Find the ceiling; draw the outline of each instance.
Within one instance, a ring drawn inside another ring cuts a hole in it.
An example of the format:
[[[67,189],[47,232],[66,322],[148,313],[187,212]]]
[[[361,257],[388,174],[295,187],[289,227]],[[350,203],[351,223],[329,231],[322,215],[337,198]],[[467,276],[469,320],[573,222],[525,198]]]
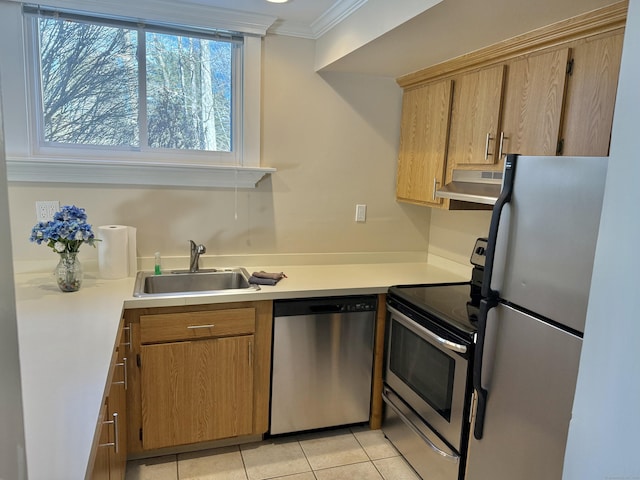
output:
[[[323,70],[351,72],[396,77],[411,73],[533,30],[569,18],[615,3],[620,0],[443,0],[442,2],[338,60]]]
[[[445,0],[372,40],[328,65],[322,67],[322,71],[340,71],[394,77],[401,76],[561,20],[566,19],[617,2],[618,0]],[[328,31],[352,14],[350,22],[360,15],[358,9],[369,2],[379,4],[370,0],[292,0],[283,4],[269,3],[265,0],[177,0],[178,2],[204,5],[216,8],[263,15],[275,20],[268,32],[274,34],[288,35],[319,40]]]

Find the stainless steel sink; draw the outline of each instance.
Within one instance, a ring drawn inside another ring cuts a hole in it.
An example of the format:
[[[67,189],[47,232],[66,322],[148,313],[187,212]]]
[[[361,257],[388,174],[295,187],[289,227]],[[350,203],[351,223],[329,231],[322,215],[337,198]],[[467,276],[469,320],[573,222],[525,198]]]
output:
[[[250,276],[246,269],[239,267],[232,268],[214,269],[201,270],[195,273],[178,270],[159,275],[149,272],[142,271],[137,274],[133,295],[135,297],[183,296],[197,294],[216,294],[242,292],[260,290],[259,286],[248,283]]]

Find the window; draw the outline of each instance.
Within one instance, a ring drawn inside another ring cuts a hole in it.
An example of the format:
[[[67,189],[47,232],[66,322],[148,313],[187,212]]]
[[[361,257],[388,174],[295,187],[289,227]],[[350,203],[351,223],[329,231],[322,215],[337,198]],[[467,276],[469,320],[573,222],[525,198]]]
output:
[[[216,164],[238,164],[241,119],[240,93],[242,37],[168,29],[163,27],[141,26],[128,22],[99,19],[37,10],[30,21],[31,35],[34,53],[35,121],[33,126],[38,152],[56,155],[63,151],[68,155],[106,152],[110,155],[118,151],[160,154],[167,156],[215,158]]]
[[[212,16],[210,7],[190,2],[173,3],[127,2],[127,13],[132,21],[118,16],[120,2],[87,2],[83,0],[64,0],[68,8],[84,8],[92,11],[55,11],[51,8],[0,1],[0,65],[8,181],[13,182],[53,182],[91,184],[187,186],[192,187],[253,188],[263,176],[273,173],[276,169],[260,166],[262,39],[274,19],[257,19],[255,15],[227,14],[222,10]],[[231,78],[225,89],[219,88],[224,76],[216,63],[216,74],[210,78],[212,91],[208,98],[191,98],[190,108],[182,119],[170,111],[163,113],[155,107],[162,104],[175,106],[181,95],[184,106],[189,90],[181,94],[172,78],[179,78],[192,89],[199,86],[206,67],[177,61],[185,73],[180,77],[166,77],[167,83],[148,81],[154,73],[154,37],[181,47],[185,53],[190,50],[204,56],[220,52],[196,50],[206,41],[227,52],[231,62],[227,71]],[[63,75],[65,48],[79,47],[70,35],[64,44],[52,34],[42,38],[40,24],[50,21],[52,25],[70,27],[73,34],[103,34],[112,41],[91,44],[91,55],[99,61],[91,68],[87,66],[74,87],[82,94],[62,108],[54,102],[56,79],[47,75],[58,73],[57,86],[68,88],[71,78]],[[228,100],[227,110],[217,109],[214,116],[205,114],[209,98],[219,102],[222,97]],[[117,71],[119,76],[115,85],[104,81],[96,86],[95,79],[103,80]],[[48,86],[50,98],[45,99],[43,87],[46,81]],[[117,47],[121,50],[118,55],[104,55]],[[47,41],[59,41],[56,48],[47,47]],[[42,48],[54,55],[42,59]],[[45,119],[44,101],[51,102]],[[52,118],[53,112],[61,113],[60,118]],[[164,98],[157,91],[165,87]],[[186,120],[191,122],[188,129],[183,127]],[[47,63],[52,69],[41,69]],[[199,107],[203,113],[194,116]]]

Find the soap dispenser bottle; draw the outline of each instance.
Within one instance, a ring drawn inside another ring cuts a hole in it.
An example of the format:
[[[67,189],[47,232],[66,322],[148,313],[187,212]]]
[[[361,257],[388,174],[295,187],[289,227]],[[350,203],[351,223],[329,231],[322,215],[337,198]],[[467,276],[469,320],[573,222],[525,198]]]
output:
[[[161,270],[161,261],[160,252],[155,252],[155,261],[154,274],[157,275],[161,275],[162,271]]]

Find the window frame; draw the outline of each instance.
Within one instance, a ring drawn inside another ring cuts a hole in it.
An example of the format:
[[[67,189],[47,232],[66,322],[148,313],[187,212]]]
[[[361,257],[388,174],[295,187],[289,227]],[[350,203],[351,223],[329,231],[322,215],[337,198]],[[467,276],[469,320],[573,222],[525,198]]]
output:
[[[27,71],[32,60],[28,51],[27,19],[19,2],[1,3],[0,34],[0,69],[4,73],[2,94],[4,103],[8,181],[13,182],[49,182],[204,187],[225,187],[254,188],[259,180],[276,169],[260,166],[261,106],[261,72],[262,40],[269,23],[258,26],[254,23],[243,25],[230,18],[244,40],[241,84],[243,100],[239,106],[242,113],[242,125],[238,140],[241,157],[232,164],[215,163],[205,151],[205,159],[183,154],[164,156],[156,154],[134,156],[131,151],[113,153],[102,150],[80,154],[76,152],[57,152],[56,156],[34,151],[32,95]],[[204,17],[196,7],[174,12],[179,25],[196,25],[195,31],[209,28],[198,21]],[[163,25],[164,18],[158,18],[159,14],[148,12],[157,24]],[[134,5],[131,14],[139,18],[147,18]],[[12,122],[8,122],[10,112]]]
[[[27,74],[29,86],[29,109],[33,113],[30,125],[33,140],[32,151],[35,156],[96,159],[104,158],[117,159],[136,158],[142,161],[151,156],[154,160],[181,161],[186,160],[197,163],[221,165],[233,165],[240,164],[242,159],[242,108],[242,51],[243,39],[237,35],[217,32],[205,32],[183,28],[167,27],[148,23],[139,24],[126,20],[118,20],[97,16],[72,14],[62,11],[31,9],[24,7],[26,41],[29,58]],[[138,113],[142,116],[138,120],[140,146],[114,146],[58,143],[46,141],[44,137],[42,86],[42,79],[40,67],[39,22],[41,18],[56,18],[112,27],[122,27],[136,32],[138,39]],[[146,131],[147,114],[146,95],[147,88],[146,77],[146,32],[188,36],[195,38],[226,41],[232,44],[232,99],[231,112],[232,136],[230,152],[181,149],[157,148],[149,146]]]

